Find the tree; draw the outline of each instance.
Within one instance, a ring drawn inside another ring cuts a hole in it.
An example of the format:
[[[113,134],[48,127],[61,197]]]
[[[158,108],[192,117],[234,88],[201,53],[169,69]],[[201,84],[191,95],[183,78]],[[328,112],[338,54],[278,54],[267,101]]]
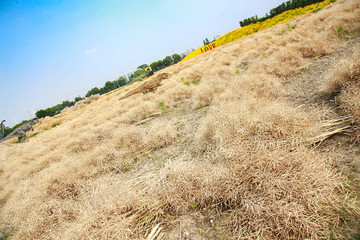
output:
[[[138,69],[140,70],[136,70],[129,78],[130,81],[141,80],[146,76],[146,72],[144,70]]]
[[[140,70],[144,70],[149,66],[147,64],[143,64],[138,67],[136,68]]]
[[[209,42],[208,38],[204,38],[206,39],[204,40],[203,41],[204,46],[210,44],[210,40]]]
[[[88,90],[88,93],[84,96],[89,97],[92,95],[95,95],[100,93],[100,89],[96,87],[92,88],[89,92]]]
[[[5,137],[9,134],[14,130],[16,129],[14,127],[10,128],[11,127],[5,127],[4,132],[4,137]]]
[[[168,56],[164,58],[162,62],[163,62],[163,66],[165,67],[169,66],[173,64],[173,59],[169,56]]]
[[[158,62],[158,67],[159,69],[157,70],[160,70],[165,67],[163,62],[164,61],[160,60]]]
[[[114,81],[118,86],[119,87],[121,87],[127,84],[127,80],[123,77],[119,77],[118,79]]]
[[[45,110],[40,110],[36,112],[35,115],[37,118],[42,118],[47,116],[47,115]]]
[[[63,101],[60,108],[63,108],[61,110],[66,107],[70,107],[74,105],[74,102],[67,101]]]
[[[181,61],[182,58],[181,57],[179,54],[174,54],[172,55],[173,63],[174,64],[175,64]]]
[[[111,91],[119,87],[115,85],[117,84],[111,81],[108,81],[106,82],[104,87],[100,89],[100,94],[103,94]]]
[[[154,62],[150,64],[150,68],[151,67],[153,71],[157,71],[158,67],[158,62]]]
[[[84,99],[85,98],[80,97],[76,97],[75,99],[75,103],[80,101]]]
[[[154,62],[151,64],[150,63],[150,67],[151,67],[153,71],[157,71],[162,69],[163,67],[164,69],[164,65],[162,60],[158,60],[160,61]]]

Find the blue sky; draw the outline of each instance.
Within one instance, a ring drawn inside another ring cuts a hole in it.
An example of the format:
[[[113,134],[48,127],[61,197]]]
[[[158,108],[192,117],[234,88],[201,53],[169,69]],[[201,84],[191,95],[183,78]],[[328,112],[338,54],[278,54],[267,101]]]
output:
[[[176,53],[182,53],[191,47],[200,46],[205,38],[211,40],[217,35],[222,35],[239,27],[239,21],[255,15],[263,16],[273,8],[285,1],[281,0],[255,0],[251,1],[239,0],[151,0],[17,0],[0,0],[0,118],[7,120],[7,126],[11,126],[26,119],[33,117],[35,112],[55,105],[65,100],[74,100],[75,96],[85,95],[92,87],[102,87],[106,81],[112,81],[125,73],[131,72],[144,63],[148,64]]]

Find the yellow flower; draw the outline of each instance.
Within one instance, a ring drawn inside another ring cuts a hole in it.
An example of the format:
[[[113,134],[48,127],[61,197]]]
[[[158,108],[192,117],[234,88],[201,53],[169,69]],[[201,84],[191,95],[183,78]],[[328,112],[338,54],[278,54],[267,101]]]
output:
[[[306,6],[306,7],[287,11],[263,22],[254,23],[232,31],[222,36],[214,42],[198,49],[192,52],[185,57],[182,61],[189,59],[207,51],[209,51],[219,46],[223,45],[254,33],[275,25],[281,23],[285,22],[295,17],[303,15],[314,11],[322,8],[331,3],[331,0],[325,0],[325,1]]]

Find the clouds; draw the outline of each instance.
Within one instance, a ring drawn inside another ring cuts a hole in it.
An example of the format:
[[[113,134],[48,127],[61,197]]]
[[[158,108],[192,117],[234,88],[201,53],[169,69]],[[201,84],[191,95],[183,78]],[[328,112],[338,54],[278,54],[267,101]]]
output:
[[[86,50],[85,53],[87,55],[91,55],[97,52],[99,50],[97,48],[93,48],[89,50]]]

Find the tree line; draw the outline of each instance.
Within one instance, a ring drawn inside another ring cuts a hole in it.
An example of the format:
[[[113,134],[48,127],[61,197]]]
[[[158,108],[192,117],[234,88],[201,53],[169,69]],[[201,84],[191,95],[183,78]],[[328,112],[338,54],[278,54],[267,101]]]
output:
[[[274,17],[286,11],[298,8],[303,7],[316,3],[324,1],[325,0],[292,0],[285,2],[275,8],[271,9],[268,15],[268,13],[267,12],[265,17],[260,18],[256,15],[252,17],[245,19],[244,20],[239,22],[241,27],[243,27],[249,25],[253,23],[262,22]]]
[[[166,57],[162,60],[157,61],[150,64],[150,66],[154,72],[158,71],[169,66],[177,63],[181,61],[184,58],[181,55],[177,54],[173,54],[172,56],[168,56]],[[142,66],[144,66],[143,64]]]
[[[130,83],[135,81],[139,81],[143,80],[146,76],[146,72],[145,69],[150,66],[146,64],[143,64],[138,67],[136,71],[135,71],[130,75],[128,80],[122,76],[120,77],[116,80],[111,82],[111,81],[106,82],[104,87],[100,88],[95,87],[89,91],[87,92],[86,97],[90,97],[91,95],[100,94],[100,95],[106,93]],[[153,71],[154,72],[158,71],[164,68],[177,63],[182,60],[182,57],[178,54],[173,54],[172,56],[168,56],[161,60],[151,63],[150,65]]]
[[[89,97],[92,95],[100,94],[101,95],[109,92],[113,90],[121,87],[127,84],[127,79],[123,77],[119,77],[117,80],[111,81],[107,81],[103,87],[101,88],[95,87],[88,91],[85,97]]]
[[[158,71],[164,68],[177,63],[181,61],[184,58],[178,54],[173,54],[172,56],[168,56],[161,60],[154,62],[149,65],[143,64],[137,68],[137,70],[132,73],[129,77],[129,79],[124,78],[126,77],[121,76],[117,79],[113,81],[107,81],[104,86],[100,88],[96,87],[93,88],[86,93],[85,97],[89,97],[93,95],[99,94],[101,95],[126,85],[132,82],[137,81],[141,81],[146,77],[146,73],[145,69],[150,66],[154,72]],[[64,108],[73,106],[77,102],[85,98],[80,97],[76,97],[74,101],[65,101],[52,107],[40,110],[35,113],[36,117],[41,118],[48,116],[52,117],[60,113]]]
[[[61,112],[64,108],[73,106],[77,102],[84,99],[85,98],[80,97],[76,97],[74,101],[64,101],[61,103],[49,108],[42,110],[37,111],[35,114],[37,118],[44,118],[42,117],[50,116],[51,117],[56,115]]]

